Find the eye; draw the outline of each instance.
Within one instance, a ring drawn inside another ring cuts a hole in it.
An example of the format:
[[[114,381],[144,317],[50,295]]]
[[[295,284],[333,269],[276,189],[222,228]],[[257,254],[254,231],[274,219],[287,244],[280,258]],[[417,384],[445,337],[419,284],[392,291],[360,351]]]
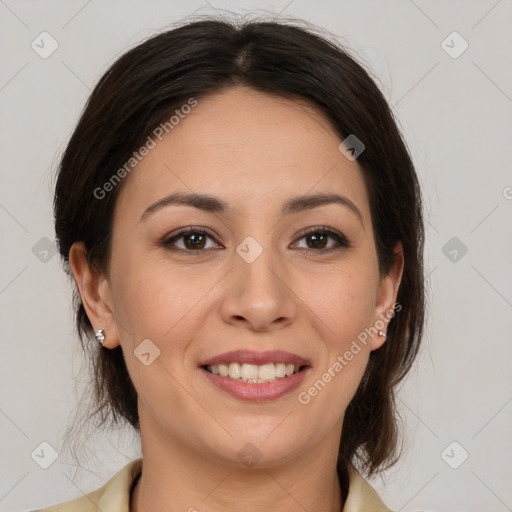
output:
[[[178,252],[201,252],[213,247],[207,247],[206,244],[208,239],[212,240],[216,242],[214,235],[207,228],[191,226],[180,230],[162,241],[161,245],[168,250]],[[324,253],[329,252],[343,248],[349,248],[353,246],[344,235],[327,227],[321,226],[314,227],[302,232],[299,240],[312,240],[304,250],[311,253]],[[334,240],[336,244],[326,247],[328,239]],[[182,248],[177,245],[177,241],[183,241]],[[221,248],[218,244],[214,242],[213,248]]]
[[[311,244],[306,243],[307,247],[304,249],[308,252],[324,253],[329,252],[343,248],[349,248],[353,246],[344,235],[324,226],[309,228],[307,231],[301,233],[299,240],[310,240]],[[326,247],[329,238],[333,239],[336,243],[334,246]]]
[[[197,227],[189,227],[183,229],[162,241],[162,245],[167,249],[171,251],[194,252],[200,252],[207,249],[205,246],[207,239],[216,240],[207,228]],[[175,242],[179,240],[184,240],[184,247],[177,247]]]

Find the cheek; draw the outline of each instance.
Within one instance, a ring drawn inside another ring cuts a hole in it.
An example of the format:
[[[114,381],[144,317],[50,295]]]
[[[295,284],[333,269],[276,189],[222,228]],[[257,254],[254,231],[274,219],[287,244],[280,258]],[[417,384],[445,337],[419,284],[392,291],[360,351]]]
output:
[[[116,314],[116,318],[121,325],[121,331],[125,328],[123,343],[136,344],[149,337],[156,344],[160,346],[164,337],[193,306],[199,292],[192,284],[182,277],[183,273],[171,266],[160,254],[160,250],[155,248],[150,251],[142,249],[138,250],[137,245],[142,246],[143,242],[131,245],[118,243],[112,255],[112,259],[116,261],[116,265],[112,269],[111,276],[115,294],[114,299]]]
[[[207,283],[183,278],[183,274],[155,264],[136,263],[132,260],[130,265],[120,265],[117,271],[116,304],[116,313],[124,356],[128,370],[140,398],[148,407],[155,406],[157,397],[166,397],[169,407],[184,409],[187,402],[186,395],[175,391],[181,387],[176,381],[182,381],[186,375],[184,362],[188,347],[194,335],[194,326],[202,325],[197,316],[205,313],[200,300],[208,290]],[[144,362],[144,353],[149,353]]]
[[[174,350],[178,347],[177,343],[181,338],[182,326],[186,325],[191,311],[204,293],[200,287],[193,286],[191,282],[159,272],[154,267],[138,273],[132,273],[119,290],[119,295],[122,306],[123,315],[120,321],[125,322],[130,331],[129,337],[132,343],[139,343],[142,339],[149,338],[163,351],[168,340],[173,340]]]
[[[372,311],[371,304],[359,286],[357,296],[346,288],[335,288],[331,281],[332,288],[324,294],[318,294],[313,315],[323,319],[315,324],[315,331],[322,341],[318,348],[322,354],[308,387],[301,389],[297,397],[299,403],[309,408],[309,416],[314,423],[314,418],[322,417],[322,425],[314,428],[328,430],[340,421],[357,390],[365,370],[370,353],[369,334],[365,331],[369,326]],[[351,280],[342,282],[347,284]]]
[[[117,269],[116,301],[119,306],[116,310],[123,351],[128,369],[140,397],[148,403],[158,396],[167,396],[174,407],[184,408],[186,403],[186,397],[175,391],[181,387],[177,381],[184,383],[190,376],[191,363],[190,356],[190,347],[211,312],[211,303],[208,296],[220,278],[215,272],[205,275],[204,269],[180,269],[159,257],[149,261],[147,254],[145,258],[127,258]],[[146,366],[138,355],[150,352],[150,365]],[[153,362],[153,352],[156,356]]]
[[[317,318],[321,319],[320,326],[327,339],[331,339],[330,346],[331,350],[344,351],[346,346],[350,346],[350,341],[356,338],[370,326],[373,317],[376,297],[375,293],[376,285],[373,281],[374,277],[368,274],[367,270],[360,265],[353,265],[349,269],[348,265],[343,269],[319,275],[309,283],[316,286],[307,286],[310,291],[307,295],[305,289],[301,295],[308,297],[307,303]]]
[[[333,422],[340,411],[345,409],[355,393],[366,367],[370,352],[371,322],[373,317],[375,301],[375,283],[371,280],[376,279],[363,264],[347,265],[342,269],[316,276],[314,292],[306,295],[304,290],[301,296],[308,296],[307,304],[313,314],[309,316],[318,320],[314,326],[317,334],[323,341],[322,345],[325,351],[320,358],[319,365],[315,372],[316,379],[312,388],[305,390],[304,401],[310,400],[320,407],[320,403],[328,402],[337,405],[329,413]]]

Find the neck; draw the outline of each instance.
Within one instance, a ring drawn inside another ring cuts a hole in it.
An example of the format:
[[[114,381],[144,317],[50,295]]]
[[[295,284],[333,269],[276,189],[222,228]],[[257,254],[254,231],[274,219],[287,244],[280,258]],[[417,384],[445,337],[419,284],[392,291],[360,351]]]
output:
[[[141,418],[141,434],[143,458],[143,471],[135,486],[130,503],[130,512],[146,512],[150,510],[166,510],[170,512],[214,512],[237,509],[242,505],[243,512],[259,512],[263,510],[285,510],[291,512],[309,510],[320,512],[343,512],[343,500],[336,468],[337,453],[330,445],[316,446],[309,452],[303,454],[298,458],[282,464],[268,464],[264,466],[242,467],[238,463],[222,460],[216,461],[169,439],[169,437],[160,437],[158,431],[144,424]]]
[[[269,472],[265,484],[260,477],[251,480],[249,486],[246,479],[240,479],[229,473],[226,478],[221,478],[218,486],[213,488],[212,492],[218,493],[213,496],[203,489],[202,493],[195,492],[195,498],[183,498],[183,485],[166,486],[167,490],[165,496],[155,490],[156,484],[148,485],[147,478],[140,477],[135,484],[130,500],[130,512],[143,512],[154,509],[155,506],[163,506],[170,512],[178,511],[197,512],[213,512],[237,509],[244,502],[243,510],[249,512],[273,509],[302,512],[306,510],[314,510],[318,512],[343,512],[343,501],[338,481],[331,485],[314,485],[308,477],[309,497],[304,494],[297,485],[290,485],[288,490],[275,476],[275,472]],[[192,507],[189,503],[195,503],[199,509]],[[245,493],[241,484],[245,480]],[[259,479],[260,483],[253,481]]]

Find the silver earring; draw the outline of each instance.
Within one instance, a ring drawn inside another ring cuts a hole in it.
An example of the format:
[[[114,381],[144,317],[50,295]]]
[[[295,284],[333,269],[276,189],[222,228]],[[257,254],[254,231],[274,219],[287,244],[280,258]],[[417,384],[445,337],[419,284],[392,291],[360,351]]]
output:
[[[96,339],[99,344],[103,346],[105,338],[105,333],[104,329],[100,329],[96,331],[95,336]]]
[[[387,334],[385,333],[381,330],[379,331],[379,335],[384,337],[387,338]]]

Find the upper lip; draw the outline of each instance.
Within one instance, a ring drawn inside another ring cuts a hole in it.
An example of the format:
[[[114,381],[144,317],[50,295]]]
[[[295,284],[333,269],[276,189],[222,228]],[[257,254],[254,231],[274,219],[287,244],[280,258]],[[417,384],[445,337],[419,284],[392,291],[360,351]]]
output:
[[[261,352],[249,350],[233,350],[235,351],[226,352],[209,359],[203,361],[198,364],[202,366],[224,364],[233,362],[240,363],[259,365],[270,363],[276,363],[293,364],[296,366],[310,366],[311,363],[307,360],[295,354],[280,350],[265,351]]]

